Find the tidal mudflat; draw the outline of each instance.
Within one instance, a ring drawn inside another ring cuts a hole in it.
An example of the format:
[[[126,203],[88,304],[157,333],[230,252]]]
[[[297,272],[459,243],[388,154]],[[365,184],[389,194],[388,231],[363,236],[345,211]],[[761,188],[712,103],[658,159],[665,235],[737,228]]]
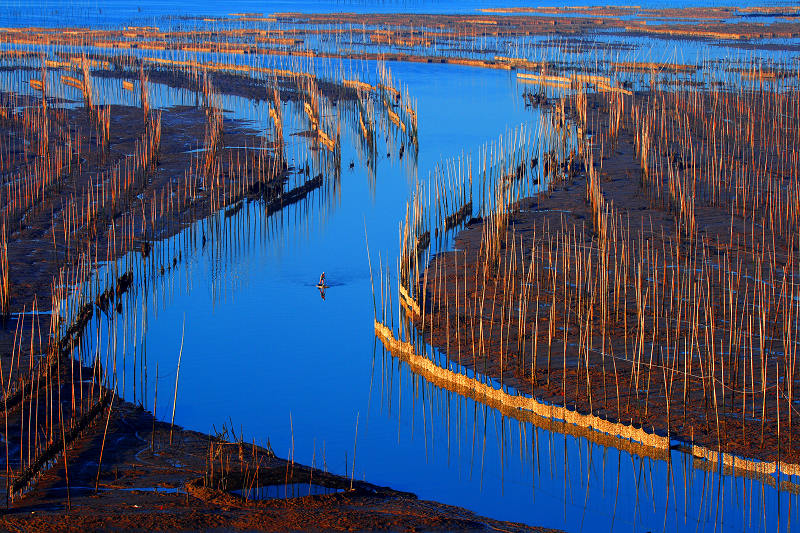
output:
[[[12,3],[0,10],[0,370],[3,399],[4,527],[22,529],[348,529],[725,531],[794,529],[800,471],[797,392],[800,108],[797,7],[557,7],[423,3],[284,6],[233,6],[117,5],[23,6]]]

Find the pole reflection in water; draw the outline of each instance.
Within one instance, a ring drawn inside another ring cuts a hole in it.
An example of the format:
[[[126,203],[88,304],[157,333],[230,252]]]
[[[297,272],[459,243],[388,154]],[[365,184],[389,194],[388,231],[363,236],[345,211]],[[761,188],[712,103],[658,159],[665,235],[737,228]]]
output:
[[[377,345],[373,400],[380,400],[379,416],[397,420],[397,446],[422,446],[427,470],[454,470],[461,484],[478,486],[476,499],[527,507],[537,524],[577,531],[686,531],[791,530],[792,512],[797,506],[798,479],[784,475],[779,490],[775,476],[759,476],[716,465],[678,450],[660,451],[636,443],[567,424],[539,419],[517,410],[500,411],[462,394],[438,387]],[[438,477],[429,471],[428,478],[433,484]]]
[[[285,189],[298,191],[323,171],[323,180],[296,203],[273,209],[259,202],[243,201],[237,211],[219,211],[164,242],[155,244],[148,262],[134,253],[119,263],[134,272],[136,288],[125,296],[123,312],[103,314],[80,348],[84,361],[100,356],[121,396],[163,415],[170,412],[180,341],[174,327],[186,312],[186,333],[175,422],[204,432],[227,421],[262,443],[271,442],[277,453],[311,465],[319,448],[326,468],[496,517],[575,531],[614,530],[704,531],[790,528],[798,480],[792,477],[752,479],[675,450],[662,452],[599,433],[489,405],[437,385],[433,377],[411,373],[405,363],[375,347],[371,281],[362,237],[365,229],[377,247],[370,259],[381,275],[378,294],[395,295],[398,280],[382,274],[394,271],[396,240],[405,200],[416,186],[417,173],[430,191],[443,174],[434,170],[444,157],[475,149],[520,120],[519,88],[508,74],[443,65],[392,65],[420,99],[419,115],[427,120],[420,134],[418,158],[409,147],[400,159],[400,146],[409,146],[378,102],[340,103],[339,119],[344,121],[341,161],[359,161],[352,173],[329,172],[304,137],[290,135],[307,129],[303,103],[283,102],[287,155],[294,169]],[[268,107],[225,95],[221,101],[227,115],[250,121],[260,131],[270,128]],[[193,101],[194,96],[162,90],[150,82],[153,108]],[[338,283],[332,291],[314,290],[313,283],[323,269]],[[450,248],[456,226],[433,237],[437,251]],[[373,139],[367,144],[357,121],[373,121]],[[159,406],[152,405],[157,381],[160,385]],[[438,363],[451,364],[443,354],[430,354]],[[524,120],[535,125],[540,116],[533,114]],[[96,275],[98,286],[107,272]]]

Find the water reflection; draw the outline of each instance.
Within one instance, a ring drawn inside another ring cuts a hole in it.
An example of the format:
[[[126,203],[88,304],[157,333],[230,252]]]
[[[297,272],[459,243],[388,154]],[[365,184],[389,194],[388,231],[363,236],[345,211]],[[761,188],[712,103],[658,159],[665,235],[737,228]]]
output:
[[[375,348],[370,259],[379,272],[395,272],[397,234],[406,199],[418,181],[435,181],[434,168],[445,158],[472,151],[521,120],[536,123],[539,115],[521,109],[520,87],[507,73],[444,65],[391,64],[391,69],[409,83],[426,126],[420,131],[419,154],[412,158],[407,140],[383,118],[377,119],[378,143],[365,145],[352,117],[379,113],[345,105],[342,161],[353,161],[351,173],[331,176],[297,203],[271,211],[259,202],[246,202],[231,217],[219,212],[155,246],[148,263],[133,254],[95,275],[97,286],[121,272],[134,271],[136,288],[125,297],[123,312],[101,314],[77,353],[85,362],[100,357],[122,397],[162,414],[170,412],[171,394],[160,394],[159,406],[153,404],[157,384],[166,392],[175,383],[179,354],[183,353],[176,422],[204,432],[227,420],[261,443],[272,442],[278,453],[311,464],[321,441],[323,459],[330,469],[500,518],[576,531],[611,530],[705,531],[791,528],[799,481],[793,477],[749,478],[674,450],[663,453],[610,437],[496,408],[426,380],[390,354]],[[266,130],[269,113],[263,103],[225,95],[221,102],[229,117],[249,121],[257,130]],[[195,94],[153,83],[152,106],[194,105]],[[292,166],[324,170],[309,154],[305,138],[288,136]],[[292,101],[284,106],[289,132],[301,131],[302,107]],[[338,283],[328,299],[324,282],[315,294],[309,285],[323,269]],[[118,79],[98,84],[100,94],[126,94],[116,88]],[[177,326],[186,316],[186,337],[182,352]],[[295,172],[287,188],[303,187],[306,178]],[[362,236],[366,232],[375,247],[369,257]],[[444,232],[437,249],[450,247],[450,233]]]
[[[733,472],[677,450],[658,453],[624,440],[567,427],[544,420],[533,420],[517,410],[501,411],[457,393],[443,389],[410,371],[406,365],[386,351],[377,349],[373,399],[380,400],[380,416],[398,419],[397,440],[398,446],[422,445],[427,470],[450,470],[463,485],[478,487],[474,503],[482,507],[515,505],[527,509],[519,516],[538,517],[535,523],[577,531],[685,531],[791,530],[793,509],[797,506],[797,479],[786,475],[779,490],[776,477]],[[436,485],[437,475],[429,471],[430,481]]]

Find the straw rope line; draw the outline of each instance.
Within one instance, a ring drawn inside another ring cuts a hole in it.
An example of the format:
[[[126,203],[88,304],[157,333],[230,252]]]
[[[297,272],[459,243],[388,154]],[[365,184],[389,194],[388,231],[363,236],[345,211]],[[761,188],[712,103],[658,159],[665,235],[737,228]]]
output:
[[[463,374],[439,366],[426,357],[416,354],[413,344],[395,338],[391,329],[376,320],[374,324],[376,335],[390,352],[408,363],[413,371],[424,376],[433,376],[446,385],[472,393],[474,399],[480,401],[489,400],[500,406],[528,412],[545,419],[557,421],[636,442],[648,447],[667,451],[672,448],[670,439],[623,423],[609,421],[592,414],[587,415],[559,406],[541,402],[531,397],[511,394]],[[719,463],[721,459],[724,466],[728,466],[740,471],[762,475],[772,475],[779,471],[787,476],[800,476],[800,464],[751,460],[698,445],[692,445],[691,454],[712,463]]]

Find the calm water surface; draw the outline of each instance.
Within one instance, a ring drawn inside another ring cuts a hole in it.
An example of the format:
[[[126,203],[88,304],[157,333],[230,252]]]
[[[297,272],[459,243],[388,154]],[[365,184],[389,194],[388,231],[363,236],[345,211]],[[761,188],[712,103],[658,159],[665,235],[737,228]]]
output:
[[[520,87],[509,73],[455,66],[390,63],[394,78],[404,81],[419,103],[419,158],[398,160],[396,140],[379,144],[376,177],[372,180],[358,158],[355,128],[343,124],[343,171],[338,184],[333,179],[303,202],[265,220],[256,203],[227,220],[226,238],[216,237],[149,288],[147,301],[140,295],[134,307],[139,331],[146,319],[147,383],[142,393],[142,362],[134,371],[133,335],[128,338],[124,382],[125,397],[152,406],[158,364],[158,418],[169,419],[183,322],[186,329],[180,373],[176,423],[206,432],[233,427],[247,439],[270,444],[278,454],[342,474],[356,471],[354,476],[498,518],[577,531],[739,531],[790,527],[797,497],[760,482],[696,468],[690,458],[676,451],[668,461],[642,457],[518,422],[476,402],[429,385],[382,350],[373,335],[373,303],[365,234],[367,230],[373,270],[386,266],[395,277],[399,225],[417,174],[424,181],[437,163],[462,154],[475,154],[479,146],[524,123],[533,131],[541,117],[521,106]],[[261,127],[258,116],[244,100],[224,99],[230,116],[249,117],[254,128]],[[323,270],[331,286],[323,300],[314,285]],[[180,96],[161,90],[168,103],[180,102]],[[296,117],[296,110],[287,104],[284,114]]]
[[[5,0],[0,7],[0,19],[14,26],[28,26],[32,25],[53,26],[73,25],[78,26],[136,24],[161,24],[163,17],[182,18],[192,16],[222,16],[234,13],[260,13],[264,14],[289,12],[320,13],[351,12],[372,13],[414,12],[419,13],[475,13],[480,9],[493,7],[564,6],[563,2],[552,0],[542,0],[534,2],[527,0],[354,0],[313,0],[298,2],[287,0],[264,0],[257,2],[242,0],[232,0],[224,2],[205,0],[186,2],[179,0],[143,0],[127,2],[112,0],[73,0],[68,2],[61,0]],[[667,0],[644,0],[633,4],[646,9],[675,8],[675,3]],[[737,3],[724,0],[693,0],[681,6],[729,6]],[[757,0],[738,4],[750,6],[793,6],[793,1],[781,1]],[[586,0],[580,2],[579,6],[608,6],[609,2],[602,0]]]
[[[681,452],[673,452],[669,461],[648,458],[521,423],[469,399],[429,385],[382,350],[373,333],[374,306],[365,232],[374,273],[381,267],[395,277],[399,226],[416,179],[426,181],[436,164],[463,154],[476,160],[479,147],[522,125],[535,132],[541,116],[523,106],[513,73],[447,65],[389,63],[392,73],[418,102],[420,155],[399,160],[397,138],[380,141],[374,177],[367,173],[357,147],[358,131],[346,120],[342,126],[342,173],[304,201],[266,219],[259,204],[251,204],[226,222],[224,235],[211,238],[206,246],[184,252],[182,262],[131,297],[130,310],[119,321],[117,384],[125,398],[156,409],[157,417],[168,421],[185,323],[175,423],[208,433],[232,427],[247,440],[270,444],[278,455],[454,505],[496,518],[575,531],[790,531],[797,521],[797,496],[773,487],[788,479],[754,480],[702,469]],[[141,3],[142,9],[109,2],[37,3],[40,14],[22,18],[23,3],[11,0],[0,7],[3,24],[46,23],[63,14],[100,23],[159,14],[217,14],[254,10],[234,1],[222,7],[209,3]],[[472,11],[482,3],[414,2],[403,3],[304,3],[306,11],[367,10]],[[256,130],[265,129],[266,109],[236,97],[222,99],[228,117],[243,120]],[[153,106],[194,103],[192,95],[153,84]],[[259,12],[299,10],[299,4],[265,1]],[[298,163],[305,159],[303,141],[293,136],[288,154]],[[287,103],[288,135],[301,129],[298,111]],[[323,299],[314,285],[323,270],[331,286]],[[705,51],[673,46],[665,54],[697,56]],[[3,72],[0,88],[17,85],[20,79]],[[186,242],[187,232],[162,245],[172,249]],[[350,65],[346,68],[375,73],[375,63]],[[103,81],[97,90],[114,94],[113,81]],[[205,221],[196,226],[194,236],[208,232]],[[99,325],[102,346],[108,333],[105,323]],[[152,405],[157,383],[158,406]]]

